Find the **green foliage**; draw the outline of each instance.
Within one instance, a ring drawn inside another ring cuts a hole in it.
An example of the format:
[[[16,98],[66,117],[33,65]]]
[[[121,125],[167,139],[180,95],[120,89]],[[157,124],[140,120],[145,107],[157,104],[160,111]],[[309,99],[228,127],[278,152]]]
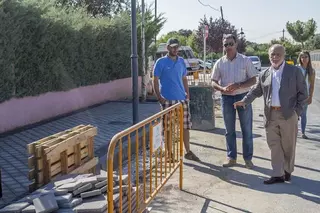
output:
[[[316,34],[316,35],[307,40],[305,46],[306,46],[305,48],[309,50],[313,50],[320,49],[320,34]]]
[[[201,19],[199,24],[198,29],[196,32],[196,43],[197,49],[201,52],[203,52],[203,29],[204,25],[208,25],[209,27],[209,33],[207,41],[207,51],[208,53],[212,52],[219,53],[223,51],[222,41],[223,37],[223,34],[233,34],[238,36],[239,35],[234,25],[232,25],[229,21],[220,19],[215,19],[214,21],[212,17],[209,18],[209,21],[205,16],[204,19]],[[239,52],[244,52],[245,50],[245,39],[243,38],[244,39],[239,39],[239,42],[241,42]]]
[[[295,41],[301,43],[303,49],[304,47],[304,43],[314,35],[317,27],[316,24],[316,22],[312,19],[311,19],[306,22],[303,22],[299,20],[293,23],[287,22],[286,27],[288,32],[292,37]]]
[[[58,7],[55,0],[0,0],[0,42],[2,46],[0,50],[0,102],[16,97],[33,96],[52,91],[64,91],[78,87],[102,83],[121,78],[129,77],[131,73],[130,61],[131,49],[131,31],[130,14],[124,12],[111,18],[94,18],[87,14],[87,10],[79,7]],[[146,45],[151,44],[153,38],[161,26],[153,24],[159,20],[153,20],[154,22],[147,23]]]

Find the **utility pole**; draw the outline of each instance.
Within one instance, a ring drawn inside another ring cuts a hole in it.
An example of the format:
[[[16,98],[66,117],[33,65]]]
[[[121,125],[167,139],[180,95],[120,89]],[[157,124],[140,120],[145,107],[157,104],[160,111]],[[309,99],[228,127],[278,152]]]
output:
[[[157,0],[155,0],[155,19],[157,19]],[[156,34],[154,39],[155,47],[156,45],[156,36],[157,36]]]
[[[146,64],[145,47],[145,0],[142,0],[142,25],[141,29],[142,41],[142,76],[141,91],[142,93],[141,100],[143,103],[146,99],[146,93],[147,95],[146,86],[146,80],[147,75],[146,68]]]
[[[220,7],[220,11],[222,20],[224,21],[223,10],[221,5]]]
[[[282,33],[283,31],[283,37],[282,38],[284,42],[285,39],[285,34],[284,36],[285,30],[283,29]]]
[[[203,31],[204,45],[204,60],[203,58],[204,64],[204,83],[206,83],[206,41],[208,37],[209,31],[208,25],[204,25],[203,27]]]
[[[132,105],[133,121],[133,125],[138,123],[139,121],[138,108],[139,104],[138,79],[138,65],[137,44],[137,33],[136,12],[136,0],[131,0],[131,52],[132,50],[131,59],[132,80]]]

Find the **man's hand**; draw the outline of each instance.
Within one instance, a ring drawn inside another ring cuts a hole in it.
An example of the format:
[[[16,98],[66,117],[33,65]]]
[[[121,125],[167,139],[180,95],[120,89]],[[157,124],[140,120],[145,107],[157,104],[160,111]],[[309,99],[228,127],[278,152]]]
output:
[[[190,96],[189,93],[186,93],[186,99],[189,100],[190,100]]]
[[[228,92],[232,92],[240,88],[240,87],[239,83],[232,83],[234,84],[230,84],[226,87],[226,91]]]
[[[246,104],[242,101],[237,101],[239,102],[235,102],[234,105],[234,109],[238,108],[236,107],[241,107],[245,108]]]
[[[161,95],[158,99],[158,100],[161,104],[165,104],[166,100],[167,99],[164,99]]]
[[[307,103],[309,106],[312,102],[312,97],[310,95],[307,101]]]

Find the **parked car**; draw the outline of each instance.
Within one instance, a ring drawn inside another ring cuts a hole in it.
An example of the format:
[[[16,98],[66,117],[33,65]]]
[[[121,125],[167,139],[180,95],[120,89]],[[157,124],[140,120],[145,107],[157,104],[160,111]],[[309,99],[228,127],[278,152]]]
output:
[[[206,64],[206,69],[207,69],[211,70],[212,68],[212,62],[211,64],[208,60],[205,64]],[[200,69],[203,69],[204,67],[204,61],[200,59],[198,59],[200,67]]]
[[[251,60],[255,68],[259,71],[261,71],[261,62],[259,57],[257,56],[248,56]]]

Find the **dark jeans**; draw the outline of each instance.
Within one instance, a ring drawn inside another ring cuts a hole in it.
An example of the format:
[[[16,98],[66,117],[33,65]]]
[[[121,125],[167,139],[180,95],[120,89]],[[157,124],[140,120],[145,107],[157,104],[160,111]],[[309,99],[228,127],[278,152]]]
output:
[[[306,134],[305,133],[307,122],[307,113],[308,105],[305,105],[303,111],[301,115],[301,128],[302,134]]]
[[[233,104],[238,101],[242,100],[246,93],[243,94],[236,95],[234,96],[222,95],[222,110],[226,131],[227,154],[228,158],[236,160],[237,158],[236,130],[235,126],[236,118],[236,110],[238,113],[242,134],[243,139],[242,143],[243,155],[244,160],[251,160],[253,155],[253,145],[252,124],[253,114],[252,109],[252,105],[247,105],[244,109],[243,107],[239,107],[235,110]]]

